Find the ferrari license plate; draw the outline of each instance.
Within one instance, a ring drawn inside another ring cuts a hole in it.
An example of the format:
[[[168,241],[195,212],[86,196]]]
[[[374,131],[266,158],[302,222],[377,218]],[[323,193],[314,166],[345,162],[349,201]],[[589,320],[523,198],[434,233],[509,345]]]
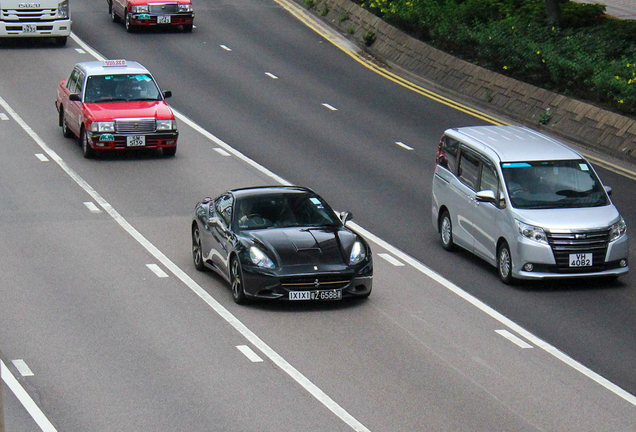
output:
[[[289,291],[289,300],[321,300],[325,301],[332,300],[342,300],[342,290],[322,290],[320,291]]]
[[[170,24],[171,22],[171,16],[167,15],[168,16],[158,16],[157,19],[157,23],[160,24]]]
[[[581,253],[579,254],[569,254],[569,267],[587,267],[593,265],[593,253]]]
[[[128,147],[143,146],[145,146],[145,136],[141,135],[142,136],[136,135],[126,136],[126,142]]]

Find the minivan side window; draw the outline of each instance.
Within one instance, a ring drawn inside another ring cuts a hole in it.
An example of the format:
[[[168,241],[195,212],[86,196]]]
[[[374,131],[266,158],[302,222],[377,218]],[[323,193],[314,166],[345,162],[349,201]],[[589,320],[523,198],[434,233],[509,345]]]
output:
[[[458,170],[458,176],[460,180],[472,189],[476,191],[477,181],[479,176],[480,162],[479,158],[474,154],[462,148]]]
[[[480,181],[480,185],[478,191],[486,190],[490,190],[494,192],[496,197],[498,190],[498,181],[495,169],[489,164],[485,163],[482,165],[482,169]]]
[[[459,149],[459,142],[456,140],[446,136],[444,136],[441,141],[438,147],[436,162],[441,166],[447,169],[452,172],[455,172],[457,164],[457,160]]]

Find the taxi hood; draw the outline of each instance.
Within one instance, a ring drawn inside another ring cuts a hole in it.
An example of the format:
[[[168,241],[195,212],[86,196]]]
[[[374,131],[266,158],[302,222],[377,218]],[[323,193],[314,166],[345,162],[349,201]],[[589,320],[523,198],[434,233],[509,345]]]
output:
[[[93,121],[110,121],[115,119],[132,118],[146,118],[169,119],[174,119],[174,115],[165,101],[144,101],[142,102],[113,102],[85,104],[86,111]]]

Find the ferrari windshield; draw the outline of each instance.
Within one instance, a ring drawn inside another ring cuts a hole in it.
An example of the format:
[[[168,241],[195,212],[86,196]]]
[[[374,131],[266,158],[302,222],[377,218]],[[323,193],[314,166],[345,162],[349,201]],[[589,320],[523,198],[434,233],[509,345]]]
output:
[[[237,227],[242,230],[291,227],[321,227],[339,225],[339,220],[333,211],[324,200],[313,194],[304,194],[295,193],[291,194],[281,194],[261,195],[242,198],[236,204],[235,219]]]
[[[97,75],[89,76],[86,83],[85,97],[84,102],[89,103],[122,102],[141,101],[157,101],[162,100],[161,92],[150,75],[146,74],[118,74],[114,75]]]
[[[609,204],[606,192],[591,167],[583,160],[557,160],[550,161],[510,162],[501,164],[504,178],[512,204],[515,208],[530,209],[573,208],[603,206]]]

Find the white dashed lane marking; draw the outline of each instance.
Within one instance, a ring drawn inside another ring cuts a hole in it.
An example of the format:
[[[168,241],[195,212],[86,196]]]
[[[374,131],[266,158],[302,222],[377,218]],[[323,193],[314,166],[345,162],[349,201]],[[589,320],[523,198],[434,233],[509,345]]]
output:
[[[9,118],[5,113],[0,113],[0,120],[6,121],[10,119]]]
[[[267,72],[264,74],[273,79],[277,79],[279,78],[275,75],[269,72]]]
[[[533,346],[527,343],[515,335],[510,332],[506,330],[496,330],[496,334],[497,333],[512,342],[520,347],[525,349],[529,348],[533,348]]]
[[[79,48],[75,48],[76,51],[81,54],[85,54],[87,52],[83,50],[84,49]]]
[[[390,263],[395,266],[405,266],[403,265],[405,264],[398,260],[394,257],[386,253],[379,253],[378,255]]]
[[[240,345],[236,347],[251,361],[254,362],[261,362],[263,361],[251,348],[246,345]]]
[[[92,202],[84,202],[84,205],[88,208],[91,213],[101,213],[101,210]]]
[[[17,360],[12,360],[13,365],[14,365],[20,374],[24,377],[30,376],[34,376],[34,374],[33,373],[24,360],[20,359],[15,359]]]
[[[160,278],[168,278],[169,276],[156,264],[146,264],[147,267]]]
[[[221,48],[229,52],[230,51],[232,51],[232,49],[231,49],[225,45],[220,45]]]
[[[36,153],[35,156],[42,162],[48,162],[49,160],[44,154],[40,153]]]
[[[228,152],[221,148],[215,148],[214,150],[218,153],[222,155],[227,157],[232,156]]]
[[[329,109],[329,110],[336,111],[337,111],[337,108],[333,107],[333,106],[326,103],[323,103],[322,106],[323,106]]]
[[[402,142],[396,142],[394,143],[401,147],[407,150],[411,150],[410,151],[414,150],[413,148],[407,145]]]

